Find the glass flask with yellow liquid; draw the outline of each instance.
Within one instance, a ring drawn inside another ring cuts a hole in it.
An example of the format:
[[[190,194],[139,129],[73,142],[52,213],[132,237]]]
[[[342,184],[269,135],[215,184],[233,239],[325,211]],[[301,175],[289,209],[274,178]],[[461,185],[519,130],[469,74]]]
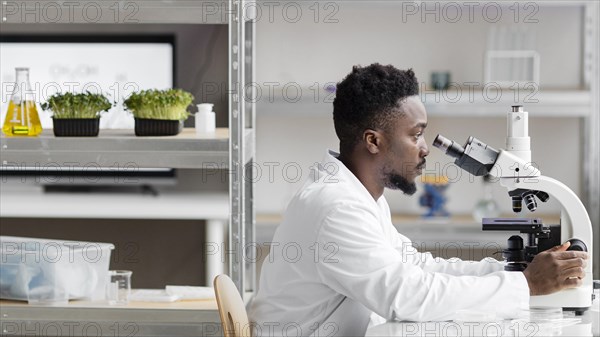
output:
[[[29,68],[16,68],[16,85],[11,96],[7,112],[2,129],[3,133],[8,136],[37,136],[42,132],[42,128],[39,116],[37,111],[34,92],[32,91],[29,79]]]

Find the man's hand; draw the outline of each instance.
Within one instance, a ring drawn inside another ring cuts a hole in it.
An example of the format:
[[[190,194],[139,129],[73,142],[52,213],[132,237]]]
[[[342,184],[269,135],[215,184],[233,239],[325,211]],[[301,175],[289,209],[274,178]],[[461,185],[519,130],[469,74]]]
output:
[[[586,268],[588,255],[587,252],[577,251],[566,251],[570,245],[570,241],[561,245],[551,248],[536,255],[532,261],[523,272],[527,280],[530,291],[530,295],[544,295],[553,293],[566,288],[574,288],[583,284],[581,279],[585,276],[584,268]]]

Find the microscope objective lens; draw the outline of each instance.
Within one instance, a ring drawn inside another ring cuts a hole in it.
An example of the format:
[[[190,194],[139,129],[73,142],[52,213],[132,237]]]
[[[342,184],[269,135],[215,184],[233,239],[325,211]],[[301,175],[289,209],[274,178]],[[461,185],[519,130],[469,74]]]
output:
[[[513,212],[517,213],[521,212],[522,208],[522,200],[520,196],[513,196],[512,199],[512,206]]]
[[[534,212],[537,208],[537,203],[533,194],[527,194],[529,195],[525,195],[523,199],[524,199],[527,207],[531,212]]]

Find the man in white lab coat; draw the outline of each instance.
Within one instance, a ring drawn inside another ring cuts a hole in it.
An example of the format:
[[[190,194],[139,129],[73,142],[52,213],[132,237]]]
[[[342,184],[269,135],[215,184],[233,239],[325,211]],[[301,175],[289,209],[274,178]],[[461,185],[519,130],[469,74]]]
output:
[[[333,113],[335,130],[340,142],[340,154],[329,150],[320,164],[314,168],[308,180],[292,199],[274,236],[270,254],[263,264],[258,291],[248,310],[255,336],[333,336],[364,335],[372,312],[386,319],[424,321],[453,319],[458,310],[471,310],[495,314],[501,318],[512,318],[528,308],[529,296],[547,294],[566,288],[580,285],[587,253],[567,251],[568,243],[539,254],[524,272],[506,272],[500,262],[489,260],[475,262],[435,259],[428,253],[416,252],[408,238],[397,232],[392,224],[389,207],[383,194],[384,188],[397,189],[411,196],[416,190],[415,179],[420,175],[429,152],[424,136],[427,123],[426,111],[418,96],[418,83],[412,70],[402,71],[390,66],[375,64],[366,67],[356,67],[337,87]]]

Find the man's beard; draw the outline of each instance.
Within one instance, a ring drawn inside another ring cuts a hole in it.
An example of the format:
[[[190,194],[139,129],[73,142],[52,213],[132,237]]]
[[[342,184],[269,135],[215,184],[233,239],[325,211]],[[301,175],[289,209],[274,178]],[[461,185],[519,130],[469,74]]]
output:
[[[405,194],[410,196],[414,194],[417,190],[416,184],[414,181],[412,182],[400,175],[395,173],[391,173],[387,175],[386,183],[386,187],[392,189],[397,190],[401,190]]]
[[[391,170],[384,174],[386,183],[385,182],[385,187],[395,190],[401,190],[405,194],[410,196],[414,194],[417,190],[416,183],[407,179],[407,178]],[[426,159],[423,159],[415,169],[421,169],[425,168],[426,163]]]

